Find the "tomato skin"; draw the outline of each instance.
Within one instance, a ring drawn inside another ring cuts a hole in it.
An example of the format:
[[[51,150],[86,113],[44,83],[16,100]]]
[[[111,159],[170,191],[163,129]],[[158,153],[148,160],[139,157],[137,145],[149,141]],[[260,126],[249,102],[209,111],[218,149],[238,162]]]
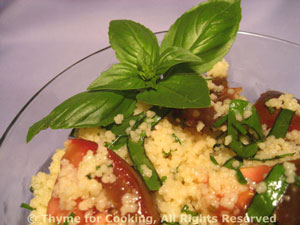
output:
[[[151,216],[154,222],[151,224],[160,224],[160,216],[151,192],[147,188],[140,177],[130,165],[115,153],[108,149],[108,158],[113,161],[113,172],[117,179],[112,183],[103,183],[99,177],[98,181],[102,183],[102,185],[109,199],[113,202],[114,208],[108,209],[108,212],[100,212],[93,208],[91,216],[96,217],[101,214],[102,218],[100,224],[105,224],[106,222],[104,216],[108,213],[118,216],[122,206],[122,196],[127,193],[131,193],[135,192],[139,197],[137,201],[139,208],[138,212],[129,215],[144,215],[146,218]],[[68,159],[76,168],[90,149],[95,155],[99,146],[96,143],[82,139],[72,139],[67,141],[66,146],[66,152],[62,159]],[[84,216],[87,211],[83,211],[79,210],[79,204],[82,200],[80,198],[76,200],[76,205],[73,211],[60,210],[59,198],[52,196],[48,204],[47,215],[59,218],[66,218],[73,212],[75,216],[80,218],[80,222],[79,225],[93,224],[98,225],[99,223],[90,223]]]
[[[269,111],[268,107],[265,104],[265,103],[268,99],[277,98],[284,93],[276,91],[268,91],[262,94],[261,94],[260,98],[256,101],[255,106],[257,111],[259,115],[261,124],[266,124],[268,128],[272,128],[278,114],[280,110],[279,109],[275,109],[275,112],[271,114]],[[294,115],[289,128],[288,131],[297,130],[299,130],[300,132],[300,116],[296,115]],[[300,104],[300,100],[298,99],[297,99],[299,104]]]
[[[78,168],[79,163],[80,163],[89,150],[93,151],[94,155],[96,152],[98,147],[97,143],[90,141],[89,141],[82,139],[71,139],[66,142],[66,151],[63,157],[63,159],[65,159],[69,160],[70,164],[71,162],[75,168]]]
[[[265,176],[270,172],[271,168],[271,167],[265,165],[261,165],[259,166],[251,167],[247,167],[241,168],[241,171],[244,176],[244,177],[248,178],[257,183],[258,183],[264,180]]]

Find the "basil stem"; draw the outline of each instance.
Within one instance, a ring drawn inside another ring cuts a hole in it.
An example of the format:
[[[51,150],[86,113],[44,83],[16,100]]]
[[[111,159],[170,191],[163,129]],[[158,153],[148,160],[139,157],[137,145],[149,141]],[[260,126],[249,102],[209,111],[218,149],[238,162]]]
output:
[[[160,188],[162,184],[158,174],[157,173],[152,163],[145,153],[144,145],[144,141],[142,137],[138,142],[135,142],[129,138],[127,146],[128,146],[128,149],[130,157],[134,164],[134,166],[138,171],[141,175],[147,187],[152,191],[156,191]],[[143,172],[142,165],[146,165],[152,172],[152,176],[150,177],[146,176]]]
[[[290,125],[295,112],[288,109],[281,109],[279,113],[276,118],[275,122],[268,136],[275,136],[275,138],[283,138],[285,137]]]
[[[36,209],[32,207],[28,204],[24,203],[23,203],[20,205],[20,207],[31,211],[34,210]]]
[[[281,164],[276,164],[273,168],[267,177],[264,181],[266,183],[267,189],[265,192],[260,194],[256,193],[246,213],[247,216],[256,220],[259,224],[264,225],[263,218],[267,216],[271,216],[279,203],[286,190],[288,186],[285,180],[286,179],[284,174],[285,170]]]

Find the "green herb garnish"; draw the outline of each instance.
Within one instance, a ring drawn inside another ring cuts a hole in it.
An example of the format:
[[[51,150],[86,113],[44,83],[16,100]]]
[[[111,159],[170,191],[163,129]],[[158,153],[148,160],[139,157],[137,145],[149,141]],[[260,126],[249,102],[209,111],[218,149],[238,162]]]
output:
[[[295,183],[299,188],[300,186],[300,176],[295,175]]]
[[[163,176],[162,178],[161,176],[161,181],[163,185],[166,180],[167,180],[167,176]]]
[[[172,135],[176,142],[177,142],[181,145],[182,144],[180,140],[176,135],[175,133],[172,133]]]
[[[219,165],[219,164],[215,158],[211,153],[210,155],[210,159],[213,164],[218,165]]]
[[[223,167],[225,167],[229,169],[235,170],[236,172],[237,180],[238,178],[239,183],[243,184],[247,184],[247,181],[242,173],[240,169],[243,164],[243,163],[241,159],[237,157],[234,157],[229,159],[224,163]],[[240,163],[236,166],[233,165],[234,162],[237,162]]]
[[[279,203],[286,190],[288,185],[285,180],[286,179],[284,173],[285,172],[284,167],[280,164],[276,164],[273,168],[267,177],[264,181],[266,183],[267,189],[265,192],[260,194],[256,193],[246,213],[250,218],[256,218],[256,220],[259,224],[264,225],[266,224],[262,221],[262,217],[271,216]]]
[[[100,169],[101,168],[100,164],[99,166],[96,166],[96,170]]]
[[[263,159],[257,158],[251,157],[253,158],[248,158],[245,160],[258,161],[263,162],[275,160],[290,156],[292,156],[297,153],[286,153],[288,154],[283,154],[275,156],[276,157],[267,158]]]
[[[214,128],[219,128],[220,127],[227,122],[228,118],[228,115],[226,115],[222,117],[217,120],[213,125]]]
[[[177,19],[166,34],[160,46],[155,35],[145,26],[130,20],[115,20],[110,22],[109,29],[109,40],[119,62],[104,72],[88,87],[88,91],[78,94],[68,99],[54,109],[50,114],[31,126],[27,134],[27,143],[42,130],[49,128],[54,129],[62,129],[105,126],[113,124],[115,115],[123,114],[125,119],[131,116],[136,105],[136,100],[153,105],[172,108],[202,108],[210,106],[210,98],[206,80],[200,74],[207,71],[227,54],[236,36],[241,18],[240,0],[221,0],[217,1],[208,1],[197,5]]]
[[[110,164],[106,166],[109,168],[112,168],[113,166],[114,165]]]
[[[181,210],[182,213],[184,213],[188,214],[192,216],[197,216],[198,214],[198,213],[194,211],[190,211],[188,206],[186,205],[185,204]]]
[[[73,220],[72,219],[75,217],[75,213],[72,212],[68,217],[67,220],[62,224],[65,225],[69,225],[69,222]]]
[[[173,154],[171,153],[177,151],[177,149],[173,150],[172,149],[168,152],[163,151],[162,153],[164,158],[167,158],[171,156]]]
[[[275,138],[283,138],[285,137],[290,125],[292,120],[295,113],[296,112],[286,109],[281,109],[279,113],[276,118],[275,122],[268,136],[275,136]]]
[[[29,189],[32,194],[34,192],[34,188],[31,186],[30,185],[30,189]]]
[[[138,171],[141,175],[144,181],[148,188],[152,191],[156,191],[162,186],[161,181],[152,163],[145,153],[144,144],[144,140],[142,139],[137,142],[134,142],[131,138],[128,140],[128,144],[127,144],[130,157],[134,164],[134,166]],[[146,165],[152,172],[152,176],[148,177],[143,175],[142,165]]]
[[[23,203],[20,205],[20,207],[31,211],[34,210],[36,209],[32,207],[28,204],[24,203]]]

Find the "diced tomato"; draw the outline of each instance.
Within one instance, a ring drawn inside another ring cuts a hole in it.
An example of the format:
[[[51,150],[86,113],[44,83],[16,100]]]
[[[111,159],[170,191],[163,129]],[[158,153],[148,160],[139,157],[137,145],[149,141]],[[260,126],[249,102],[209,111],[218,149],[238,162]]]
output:
[[[257,183],[258,183],[264,180],[265,176],[270,172],[271,168],[271,167],[265,165],[261,165],[259,166],[251,167],[247,167],[241,168],[241,171],[244,176],[244,177],[248,178]]]
[[[122,206],[122,198],[125,193],[136,193],[139,197],[137,202],[139,209],[136,213],[128,214],[133,216],[138,215],[146,217],[152,217],[153,223],[151,224],[160,224],[160,216],[151,192],[149,191],[140,177],[131,166],[130,166],[114,152],[108,149],[108,158],[113,161],[113,172],[117,179],[112,183],[102,183],[101,179],[97,180],[101,182],[103,187],[106,192],[107,196],[113,204],[114,208],[107,209],[106,212],[100,212],[93,208],[92,216],[95,217],[98,215],[105,215],[109,213],[120,215],[120,211]],[[68,142],[66,148],[66,155],[62,158],[68,159],[77,168],[87,151],[92,150],[95,154],[98,147],[96,143],[80,139],[73,139]],[[72,212],[59,209],[59,199],[52,196],[49,202],[47,212],[48,215],[60,217],[68,217]],[[85,223],[85,219],[84,216],[86,212],[78,209],[78,206],[82,199],[77,199],[77,204],[74,211],[73,211],[75,215],[80,217],[80,225],[92,224],[94,223]],[[105,219],[102,219],[100,224],[105,223]],[[93,224],[98,225],[99,223],[95,223]]]
[[[265,103],[268,99],[277,98],[283,93],[276,91],[268,91],[262,94],[261,94],[260,98],[256,101],[255,106],[260,118],[260,120],[262,124],[266,124],[268,128],[272,128],[278,114],[280,110],[278,109],[274,109],[275,111],[274,113],[270,113],[268,108],[265,104]],[[296,130],[300,130],[300,116],[296,115],[294,115],[291,124],[289,128],[289,131]],[[300,100],[298,99],[297,99],[299,104],[300,104]]]
[[[69,160],[70,164],[71,162],[76,169],[82,160],[89,150],[93,151],[94,155],[96,153],[98,146],[95,142],[88,141],[83,139],[70,139],[72,140],[68,140],[66,144],[66,151],[64,157],[63,155],[63,159],[65,159]]]

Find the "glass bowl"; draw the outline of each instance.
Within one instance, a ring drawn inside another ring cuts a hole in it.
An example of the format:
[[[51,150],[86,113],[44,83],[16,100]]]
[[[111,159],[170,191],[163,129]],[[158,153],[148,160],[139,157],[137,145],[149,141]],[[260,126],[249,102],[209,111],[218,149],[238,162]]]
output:
[[[112,49],[107,47],[92,54],[82,59],[69,67],[50,81],[37,93],[32,98],[23,108],[10,125],[3,136],[0,141],[0,169],[1,173],[0,182],[0,216],[1,224],[6,225],[20,225],[27,224],[28,211],[19,207],[22,202],[28,203],[32,196],[29,190],[31,176],[35,174],[39,171],[47,171],[51,157],[57,148],[63,147],[63,143],[68,137],[70,130],[49,130],[43,131],[34,138],[30,143],[26,144],[26,134],[28,129],[32,124],[46,115],[57,105],[69,97],[79,92],[84,91],[91,82],[103,71],[107,69],[113,64],[117,62]],[[243,93],[250,101],[254,102],[262,92],[271,89],[292,93],[296,96],[300,96],[300,79],[298,74],[300,70],[300,65],[298,61],[300,57],[300,46],[286,41],[251,33],[239,32],[232,48],[226,58],[230,62],[229,81],[232,87],[241,86],[245,89]],[[159,41],[161,41],[165,32],[156,33]]]

